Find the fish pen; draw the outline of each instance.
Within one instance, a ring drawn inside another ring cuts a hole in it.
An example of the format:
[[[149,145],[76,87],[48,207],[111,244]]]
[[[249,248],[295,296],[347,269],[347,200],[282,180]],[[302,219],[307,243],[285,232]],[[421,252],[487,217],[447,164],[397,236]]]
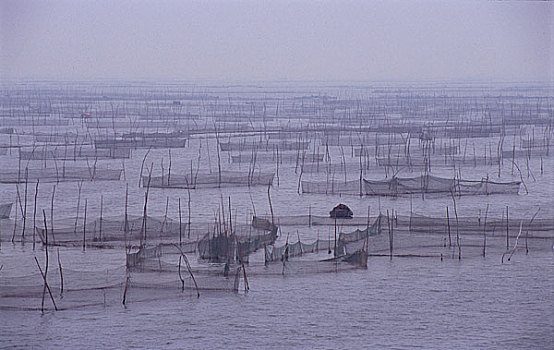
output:
[[[169,299],[193,299],[208,293],[223,298],[247,292],[294,288],[321,280],[358,279],[368,283],[375,274],[383,259],[413,259],[413,265],[470,262],[462,267],[484,264],[507,264],[515,256],[521,266],[552,249],[554,227],[552,197],[553,102],[550,86],[450,85],[361,84],[353,87],[302,84],[255,86],[128,83],[70,84],[39,82],[30,84],[2,84],[0,108],[0,310],[60,310],[146,303]],[[348,211],[332,210],[339,203],[348,203]]]

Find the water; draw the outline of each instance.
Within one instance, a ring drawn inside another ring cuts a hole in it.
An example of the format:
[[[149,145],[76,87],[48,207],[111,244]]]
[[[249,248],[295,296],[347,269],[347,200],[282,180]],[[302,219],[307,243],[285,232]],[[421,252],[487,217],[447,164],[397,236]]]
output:
[[[2,311],[1,331],[2,347],[80,348],[86,346],[101,348],[261,348],[343,348],[347,347],[396,348],[424,348],[543,349],[552,348],[554,324],[553,275],[554,262],[552,252],[538,252],[527,255],[517,253],[509,264],[501,264],[498,257],[439,261],[435,259],[369,258],[369,269],[300,277],[252,278],[250,282],[251,291],[246,294],[220,293],[202,295],[198,299],[185,292],[182,296],[142,303],[130,302],[126,308],[119,305],[53,312],[42,315],[38,312]]]
[[[0,348],[319,348],[372,348],[405,349],[418,348],[549,349],[554,345],[554,239],[548,231],[545,238],[532,239],[530,253],[526,255],[521,243],[510,262],[501,263],[501,257],[505,250],[503,233],[488,238],[487,257],[481,257],[481,237],[462,237],[462,259],[458,261],[456,250],[442,247],[443,235],[398,236],[397,252],[430,254],[431,258],[369,257],[368,269],[298,276],[250,276],[250,292],[202,292],[199,299],[189,291],[130,291],[127,306],[121,305],[122,288],[104,292],[104,304],[41,314],[39,310],[26,311],[0,308]],[[530,175],[521,162],[522,174],[511,172],[512,164],[504,163],[499,179],[497,166],[462,167],[463,178],[479,179],[488,175],[495,181],[525,180],[529,195],[522,188],[519,195],[469,196],[456,199],[459,217],[481,217],[489,204],[489,218],[501,218],[507,205],[510,209],[510,218],[528,218],[540,208],[539,219],[550,218],[554,215],[554,172],[553,157],[543,159],[544,174],[540,173],[539,159],[533,158],[529,163]],[[338,202],[348,203],[356,216],[365,216],[369,207],[373,217],[380,210],[394,209],[401,215],[418,214],[443,218],[446,206],[452,210],[452,197],[379,198],[351,196],[301,195],[297,194],[298,176],[294,162],[281,165],[279,186],[274,185],[271,190],[273,209],[276,215],[325,215]],[[120,181],[83,182],[79,218],[82,223],[84,199],[88,200],[89,218],[98,218],[102,194],[105,218],[124,214],[125,185],[129,184],[129,214],[142,215],[144,188],[137,187],[144,150],[133,150],[132,159],[99,161],[99,165],[115,168],[125,167],[125,178]],[[270,213],[266,187],[194,190],[190,192],[192,207],[191,216],[194,223],[212,223],[217,207],[230,196],[238,223],[249,222],[255,206],[258,215]],[[7,278],[37,274],[34,257],[44,264],[44,250],[40,245],[34,253],[31,242],[10,242],[12,221],[1,220],[0,277]],[[80,271],[101,271],[125,267],[124,249],[87,249],[60,247],[60,256],[65,268]],[[172,150],[173,173],[188,173],[190,162],[196,167],[199,149],[201,144],[201,170],[217,172],[216,140],[202,135],[190,138],[186,148]],[[74,225],[78,183],[61,182],[56,185],[55,224]],[[151,189],[147,215],[160,217],[165,215],[166,198],[170,198],[167,216],[178,220],[177,202],[180,197],[184,204],[188,196],[187,190]],[[283,227],[277,245],[283,244],[289,233],[307,242],[314,241],[319,233],[326,238],[332,227]],[[210,87],[205,90],[223,96],[239,106],[240,98],[259,99],[258,88],[235,87],[233,91],[219,87]],[[43,208],[48,217],[54,184],[41,183],[38,198],[39,217]],[[146,164],[154,164],[154,175],[161,173],[161,158],[168,164],[168,151],[153,149]],[[16,201],[17,192],[14,184],[0,184],[0,204]],[[285,101],[288,97],[314,95],[312,86],[289,90],[290,96],[269,90],[265,97],[274,95]],[[0,167],[15,169],[18,165],[16,149],[0,156]],[[223,168],[248,171],[248,164],[232,164],[228,153],[222,152]],[[450,178],[455,170],[436,165],[431,174]],[[498,138],[475,140],[479,155],[488,143],[497,144]],[[429,239],[430,246],[410,250],[410,243],[420,238]],[[381,179],[386,174],[373,166],[366,178]],[[303,180],[325,181],[325,174],[304,174]],[[31,146],[33,137],[26,135],[11,141]],[[341,151],[336,147],[330,149],[334,164],[340,163]],[[82,132],[83,125],[72,121],[65,131]],[[33,207],[34,184],[29,184],[29,218]],[[356,170],[358,160],[346,151],[346,161]],[[144,100],[126,100],[124,95],[121,99],[131,108]],[[275,164],[259,164],[261,170],[275,171]],[[312,146],[323,154],[325,148],[314,138]],[[418,176],[421,172],[403,170],[401,176]],[[342,95],[339,87],[320,91]],[[55,269],[56,251],[52,248],[50,258]],[[203,117],[211,122],[213,105]],[[162,104],[179,97],[159,97]],[[8,144],[7,135],[0,135],[0,144]],[[361,87],[354,94],[372,94]],[[42,161],[31,161],[30,166],[41,167]],[[87,166],[83,160],[66,164]],[[55,132],[56,128],[44,127],[44,132]],[[355,170],[349,180],[359,177]],[[31,133],[32,127],[21,127]]]

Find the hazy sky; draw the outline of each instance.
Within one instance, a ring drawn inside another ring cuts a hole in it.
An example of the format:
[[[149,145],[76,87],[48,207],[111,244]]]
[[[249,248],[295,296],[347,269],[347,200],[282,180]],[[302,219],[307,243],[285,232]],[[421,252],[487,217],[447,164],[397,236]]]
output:
[[[554,53],[554,4],[546,2],[428,1],[220,1],[108,0],[70,1],[0,0],[1,79],[54,79],[58,80],[123,79],[199,80],[206,79],[229,80],[411,80],[553,80]]]

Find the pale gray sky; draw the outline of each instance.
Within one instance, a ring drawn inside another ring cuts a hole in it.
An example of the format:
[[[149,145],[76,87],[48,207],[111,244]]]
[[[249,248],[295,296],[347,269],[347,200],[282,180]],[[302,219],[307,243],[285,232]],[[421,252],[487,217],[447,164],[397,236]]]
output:
[[[394,80],[553,80],[554,50],[554,4],[547,2],[428,1],[248,1],[80,0],[0,0],[1,79],[35,79],[80,80],[100,79],[221,80]]]

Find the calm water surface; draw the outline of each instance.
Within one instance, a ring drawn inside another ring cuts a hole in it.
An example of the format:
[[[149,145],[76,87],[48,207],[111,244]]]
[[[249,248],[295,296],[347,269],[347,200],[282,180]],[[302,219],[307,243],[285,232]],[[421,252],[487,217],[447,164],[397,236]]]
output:
[[[554,253],[545,251],[529,254],[516,254],[509,264],[501,264],[498,256],[457,260],[382,258],[369,258],[369,269],[298,277],[272,277],[252,278],[248,294],[219,293],[203,295],[198,299],[186,292],[167,299],[136,303],[130,302],[127,308],[117,305],[46,313],[23,311],[0,311],[0,338],[2,347],[39,348],[82,348],[87,347],[118,348],[260,348],[343,348],[347,347],[398,348],[451,348],[552,349],[554,329]]]

